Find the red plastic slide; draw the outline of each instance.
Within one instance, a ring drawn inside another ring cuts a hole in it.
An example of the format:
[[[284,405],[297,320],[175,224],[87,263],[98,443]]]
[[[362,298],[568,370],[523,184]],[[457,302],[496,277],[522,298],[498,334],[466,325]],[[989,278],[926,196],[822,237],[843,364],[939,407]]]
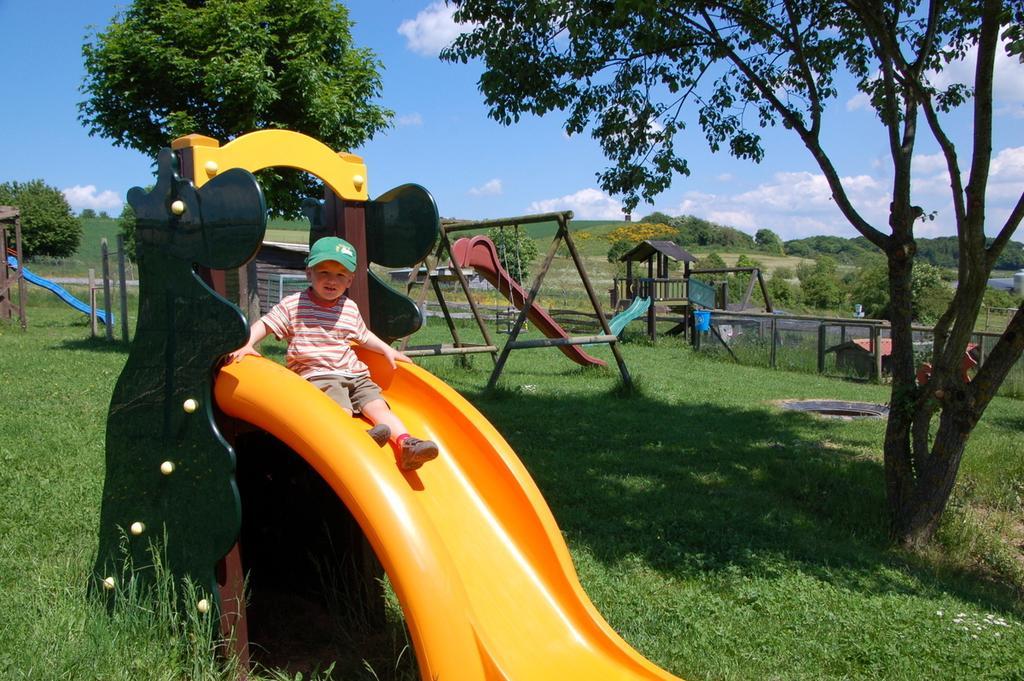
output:
[[[527,297],[526,293],[501,265],[495,244],[486,236],[481,235],[468,238],[462,238],[453,243],[453,254],[460,267],[472,267],[514,305],[520,309]],[[543,308],[535,304],[528,311],[528,320],[548,338],[567,338],[568,334]],[[605,366],[606,362],[590,355],[577,346],[566,345],[559,347],[563,354],[578,364],[584,366]]]

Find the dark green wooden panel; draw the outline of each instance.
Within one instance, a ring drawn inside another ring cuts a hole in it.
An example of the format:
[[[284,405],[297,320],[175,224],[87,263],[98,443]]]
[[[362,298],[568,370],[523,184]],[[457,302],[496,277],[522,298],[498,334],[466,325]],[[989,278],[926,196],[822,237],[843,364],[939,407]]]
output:
[[[422,324],[422,316],[414,301],[407,296],[393,289],[373,272],[369,272],[369,281],[370,315],[367,321],[372,331],[387,343],[411,334],[418,330]]]
[[[177,175],[171,150],[160,153],[158,182],[150,193],[134,187],[127,197],[136,214],[140,297],[137,330],[127,361],[115,387],[107,419],[106,472],[100,521],[96,578],[123,580],[125,551],[136,569],[151,565],[150,545],[158,543],[166,555],[166,566],[178,584],[187,576],[216,600],[215,564],[232,546],[240,528],[240,505],[234,478],[234,453],[215,427],[211,380],[221,356],[245,343],[248,333],[243,313],[208,287],[195,272],[196,265],[223,270],[241,266],[255,255],[265,231],[266,209],[261,189],[250,172],[236,169],[225,172],[198,190]],[[195,400],[197,407],[192,414],[185,410],[186,400]],[[129,528],[141,522],[145,530],[136,536]],[[160,470],[164,461],[175,467],[169,475]],[[185,207],[179,216],[172,208],[177,200]],[[151,571],[140,570],[144,579]]]
[[[390,190],[366,204],[365,216],[368,260],[386,267],[402,267],[417,264],[429,253],[436,241],[439,230],[439,216],[433,197],[424,187],[414,184],[405,184]]]

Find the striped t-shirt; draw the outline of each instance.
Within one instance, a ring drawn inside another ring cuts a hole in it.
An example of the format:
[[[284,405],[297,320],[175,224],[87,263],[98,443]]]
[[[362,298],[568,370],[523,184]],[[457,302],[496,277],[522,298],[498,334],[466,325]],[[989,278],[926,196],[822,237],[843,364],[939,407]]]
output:
[[[284,298],[260,319],[277,338],[287,340],[288,344],[286,357],[287,367],[305,378],[330,374],[349,376],[368,375],[368,368],[357,356],[351,346],[364,343],[369,339],[369,332],[354,301],[344,295],[329,306],[314,302],[308,289]]]

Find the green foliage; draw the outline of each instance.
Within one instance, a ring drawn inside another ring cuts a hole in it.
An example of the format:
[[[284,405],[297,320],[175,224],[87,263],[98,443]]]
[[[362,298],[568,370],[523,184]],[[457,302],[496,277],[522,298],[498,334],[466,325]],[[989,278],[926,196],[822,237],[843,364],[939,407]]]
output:
[[[1009,291],[1005,291],[989,288],[985,292],[983,302],[984,305],[992,307],[1011,308],[1019,306],[1022,301],[1021,297]]]
[[[980,14],[975,3],[949,2],[933,15],[932,22],[919,21],[917,3],[850,4],[836,0],[802,5],[798,12],[788,5],[709,2],[665,3],[653,0],[595,5],[581,0],[498,2],[494,0],[452,0],[457,7],[456,19],[471,27],[442,52],[442,59],[465,63],[479,58],[486,68],[478,83],[492,118],[508,126],[527,114],[566,113],[565,128],[570,135],[590,131],[611,163],[599,176],[601,186],[611,194],[622,194],[627,212],[644,199],[649,201],[669,187],[675,174],[689,175],[688,163],[676,146],[687,127],[681,111],[695,108],[698,125],[712,151],[726,150],[736,158],[760,161],[765,154],[759,129],[780,125],[802,134],[804,141],[817,143],[822,112],[837,95],[837,80],[850,74],[885,123],[898,128],[903,101],[894,101],[910,88],[885,88],[877,73],[892,49],[924,49],[920,63],[937,72],[978,41]],[[923,83],[934,107],[943,113],[965,101],[969,90],[956,82],[942,90]],[[912,78],[924,79],[915,61]],[[872,20],[881,14],[891,18],[883,23]]]
[[[938,267],[957,268],[960,254],[959,238],[955,237],[937,237],[939,238],[917,240],[917,250],[916,257]],[[1024,268],[1024,243],[1009,241],[994,264],[994,269],[1015,269]],[[986,246],[991,245],[992,239],[986,239]]]
[[[118,224],[119,230],[122,236],[126,255],[132,261],[136,260],[136,241],[135,237],[136,217],[134,210],[126,201],[118,220]]]
[[[520,229],[510,228],[493,228],[488,231],[488,236],[496,246],[501,264],[517,282],[524,286],[530,285],[531,266],[538,256],[538,248],[536,242]]]
[[[850,239],[833,236],[815,236],[802,239],[792,240],[784,242],[784,249],[788,255],[811,259],[816,259],[825,255],[829,256],[839,263],[844,264],[854,264],[866,257],[875,255],[879,252],[874,246],[861,237]]]
[[[639,222],[653,224],[668,224],[674,220],[672,217],[659,211],[657,211],[639,219]]]
[[[716,252],[712,251],[708,255],[698,259],[692,268],[696,270],[707,269],[723,269],[727,267],[726,263]],[[709,284],[726,279],[724,274],[706,274],[704,275],[692,275],[697,279]]]
[[[797,268],[803,302],[812,307],[822,310],[831,310],[840,306],[844,300],[844,292],[841,287],[837,275],[837,263],[833,258],[825,256],[820,258],[812,265],[804,263]]]
[[[953,290],[944,279],[942,270],[926,262],[916,260],[912,272],[912,284],[913,316],[915,320],[922,324],[929,325],[935,324],[947,307],[954,294]]]
[[[779,268],[773,272],[770,278],[765,282],[774,307],[787,307],[796,304],[799,300],[800,292],[798,286],[788,280],[793,277],[786,276],[783,272],[784,268]]]
[[[670,224],[679,231],[679,236],[673,240],[684,247],[720,247],[727,250],[755,250],[755,240],[749,235],[737,229],[708,221],[689,215],[671,219]]]
[[[785,251],[783,243],[780,237],[773,231],[766,228],[758,230],[755,235],[755,242],[759,248],[772,255],[784,255]]]
[[[851,292],[853,303],[862,305],[865,315],[870,318],[883,319],[888,317],[889,294],[888,289],[888,266],[884,260],[880,260],[873,265],[859,269],[855,279]]]
[[[911,291],[913,316],[915,320],[922,324],[934,324],[947,306],[953,294],[953,290],[948,283],[944,281],[942,270],[926,262],[916,261],[913,266]],[[855,276],[851,288],[852,302],[862,304],[867,317],[882,319],[889,317],[889,296],[888,265],[883,261],[877,261],[873,264],[860,269]]]
[[[80,212],[79,217],[81,219],[93,219],[97,218],[96,210],[89,208],[85,208]]]
[[[0,184],[0,205],[11,205],[20,209],[23,254],[27,258],[38,256],[66,257],[75,253],[81,240],[82,226],[78,219],[74,216],[66,199],[61,191],[44,183],[40,178],[24,183],[13,181]]]
[[[815,236],[802,239],[786,241],[784,245],[785,252],[790,255],[814,259],[822,255],[833,256],[840,264],[862,264],[877,258],[878,250],[862,236],[850,239],[832,236]],[[940,268],[957,269],[959,260],[959,239],[955,237],[916,238],[916,258],[918,262],[924,262]],[[1024,243],[1009,241],[994,265],[995,269],[1016,269],[1024,267]],[[991,238],[986,243],[991,246]]]
[[[90,35],[83,47],[86,74],[81,88],[88,98],[79,104],[80,118],[90,132],[112,140],[118,146],[135,149],[153,157],[174,138],[193,132],[213,137],[224,143],[244,133],[266,128],[284,128],[308,134],[336,150],[355,149],[388,125],[392,112],[371,102],[381,93],[380,63],[369,49],[354,46],[346,7],[331,0],[137,0],[117,14],[105,30]],[[301,198],[321,193],[317,182],[308,175],[285,169],[261,173],[261,183],[275,212],[298,216]]]
[[[605,240],[611,244],[606,255],[608,262],[617,264],[622,256],[644,241],[660,239],[675,239],[678,233],[676,228],[664,223],[643,222],[628,223],[621,225],[604,236]]]

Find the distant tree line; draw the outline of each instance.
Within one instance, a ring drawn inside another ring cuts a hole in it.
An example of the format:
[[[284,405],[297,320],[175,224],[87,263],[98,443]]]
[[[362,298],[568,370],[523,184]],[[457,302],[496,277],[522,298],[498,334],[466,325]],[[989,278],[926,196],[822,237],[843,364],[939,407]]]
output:
[[[736,228],[722,225],[690,215],[673,217],[661,212],[655,212],[641,219],[641,223],[665,225],[675,230],[675,234],[669,238],[684,248],[712,247],[724,250],[735,250],[765,253],[775,255],[783,255],[784,245],[780,237],[770,229],[760,229],[752,236]]]
[[[671,239],[684,248],[714,248],[726,251],[762,252],[773,255],[787,255],[816,260],[826,255],[841,265],[865,265],[878,255],[878,249],[862,236],[851,238],[824,235],[784,241],[773,231],[766,228],[758,229],[754,236],[733,227],[725,226],[690,215],[673,217],[661,212],[656,212],[642,218],[641,222],[668,225],[678,232]],[[960,253],[957,236],[916,239],[918,261],[940,268],[956,269]],[[1024,243],[1009,241],[997,261],[994,269],[1013,270],[1024,268]]]
[[[877,250],[865,237],[847,238],[832,236],[816,236],[784,242],[785,254],[813,259],[825,255],[835,258],[840,264],[862,264],[866,258],[877,254]],[[920,238],[914,240],[917,246],[916,257],[919,262],[924,262],[936,267],[956,269],[958,265],[959,253],[958,237],[950,237]],[[1007,270],[1024,268],[1024,244],[1010,240],[1006,245],[996,262],[993,269]]]

